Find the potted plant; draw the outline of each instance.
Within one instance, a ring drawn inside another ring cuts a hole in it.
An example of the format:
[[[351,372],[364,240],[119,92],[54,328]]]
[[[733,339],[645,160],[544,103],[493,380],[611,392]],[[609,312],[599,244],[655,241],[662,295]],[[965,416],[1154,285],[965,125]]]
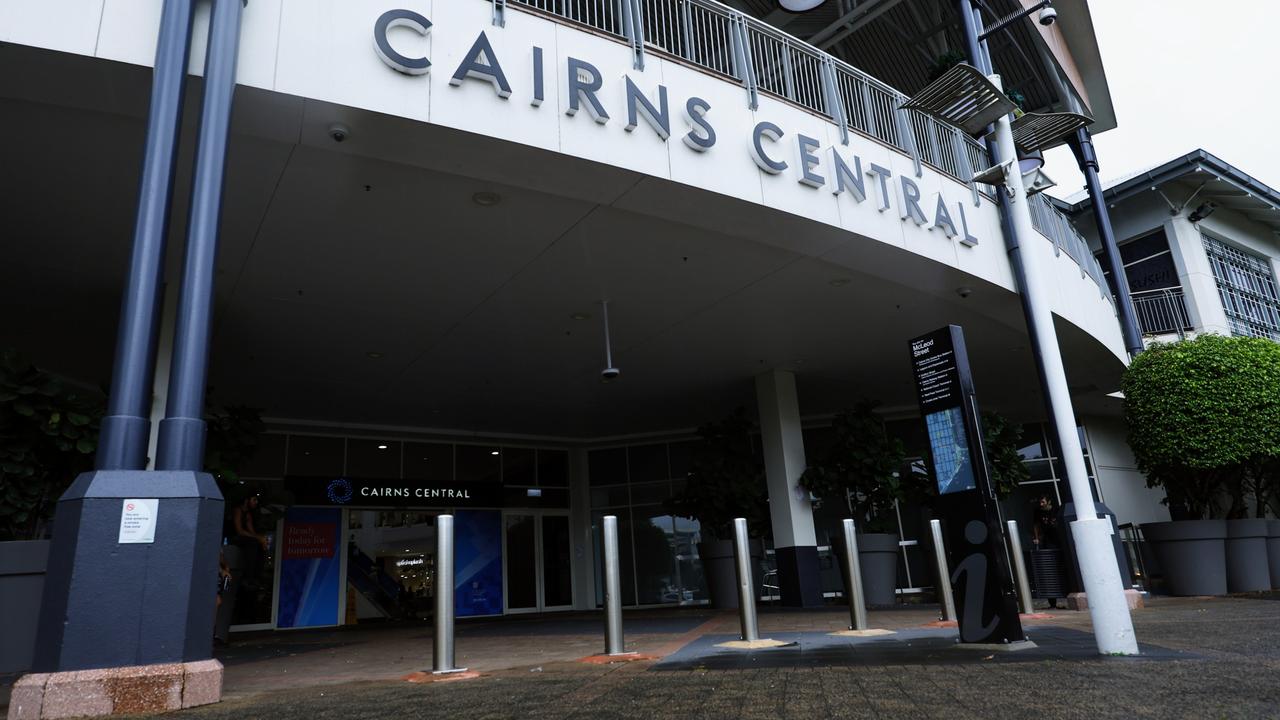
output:
[[[904,498],[915,477],[903,472],[905,451],[900,440],[890,437],[880,417],[875,414],[875,403],[865,400],[833,417],[834,438],[825,455],[809,465],[799,480],[799,485],[821,500],[846,505],[859,531],[858,546],[864,593],[869,605],[888,605],[894,603],[896,594],[899,538],[894,507],[896,501]]]
[[[666,507],[673,514],[699,521],[701,537],[698,548],[713,607],[738,608],[737,582],[733,554],[733,519],[740,517],[747,519],[752,542],[750,551],[753,558],[753,582],[758,595],[763,586],[757,565],[763,556],[762,539],[769,534],[768,500],[763,465],[754,444],[755,425],[743,407],[722,420],[705,424],[698,429],[699,441],[693,452],[689,473],[681,493],[667,501]]]
[[[1135,359],[1124,375],[1125,414],[1129,429],[1128,440],[1140,470],[1146,474],[1148,486],[1164,488],[1172,521],[1143,525],[1143,533],[1164,571],[1169,589],[1175,595],[1211,595],[1271,588],[1267,548],[1268,529],[1265,519],[1246,519],[1245,493],[1258,476],[1255,468],[1268,467],[1280,454],[1280,346],[1266,339],[1204,335],[1194,339],[1154,345]]]
[[[65,383],[8,350],[0,355],[0,597],[6,598],[6,610],[0,620],[0,673],[29,669],[48,553],[47,526],[58,498],[79,473],[90,469],[96,448],[97,420],[101,413],[98,399],[69,389]]]

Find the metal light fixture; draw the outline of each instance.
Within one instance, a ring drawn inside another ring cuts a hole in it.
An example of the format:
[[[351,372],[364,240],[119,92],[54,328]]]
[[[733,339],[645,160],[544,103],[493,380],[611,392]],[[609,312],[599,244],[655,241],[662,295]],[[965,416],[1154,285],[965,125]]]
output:
[[[601,373],[601,381],[607,383],[616,380],[620,375],[620,370],[613,365],[611,346],[611,341],[608,314],[608,300],[602,300],[601,303],[605,342],[606,367]]]
[[[779,4],[786,10],[790,12],[806,12],[814,9],[823,4],[826,0],[780,0]]]
[[[1045,161],[1042,152],[1038,150],[1030,151],[1020,152],[1018,160],[1020,173],[1024,176],[1043,167]]]

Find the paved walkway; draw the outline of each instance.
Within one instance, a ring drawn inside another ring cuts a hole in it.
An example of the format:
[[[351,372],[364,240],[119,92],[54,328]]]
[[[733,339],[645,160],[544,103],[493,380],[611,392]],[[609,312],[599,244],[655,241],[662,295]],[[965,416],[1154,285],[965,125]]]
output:
[[[805,718],[1054,718],[1059,717],[1280,718],[1280,602],[1242,599],[1161,599],[1135,614],[1136,629],[1147,655],[1141,658],[1102,658],[1093,653],[1087,613],[1055,611],[1052,619],[1027,622],[1028,635],[1041,646],[1032,653],[985,653],[950,649],[955,630],[920,627],[937,616],[934,609],[871,612],[871,625],[899,630],[896,635],[868,640],[832,639],[827,633],[844,628],[841,608],[800,613],[765,611],[761,617],[762,635],[798,641],[796,646],[744,654],[714,649],[714,643],[736,634],[736,616],[704,610],[637,611],[626,614],[628,648],[665,657],[661,660],[599,665],[576,662],[601,648],[599,615],[581,614],[459,623],[457,652],[460,663],[483,671],[480,679],[415,685],[398,678],[430,666],[430,627],[410,626],[267,634],[243,639],[221,656],[227,666],[225,702],[176,714],[177,720],[373,718]]]

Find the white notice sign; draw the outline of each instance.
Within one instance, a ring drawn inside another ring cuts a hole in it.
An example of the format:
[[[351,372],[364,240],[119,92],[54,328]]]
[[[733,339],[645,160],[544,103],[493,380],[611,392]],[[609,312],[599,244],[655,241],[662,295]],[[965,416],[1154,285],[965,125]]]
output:
[[[155,528],[158,512],[158,499],[123,499],[118,543],[122,544],[131,543],[140,543],[149,544],[154,542]]]

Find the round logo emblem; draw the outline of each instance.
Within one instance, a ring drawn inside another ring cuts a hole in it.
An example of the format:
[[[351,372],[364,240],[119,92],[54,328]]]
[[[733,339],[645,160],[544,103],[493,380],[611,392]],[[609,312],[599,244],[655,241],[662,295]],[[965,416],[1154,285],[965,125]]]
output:
[[[332,481],[327,488],[327,494],[330,501],[339,504],[344,504],[350,501],[353,496],[353,487],[349,480],[344,478],[340,478]]]

